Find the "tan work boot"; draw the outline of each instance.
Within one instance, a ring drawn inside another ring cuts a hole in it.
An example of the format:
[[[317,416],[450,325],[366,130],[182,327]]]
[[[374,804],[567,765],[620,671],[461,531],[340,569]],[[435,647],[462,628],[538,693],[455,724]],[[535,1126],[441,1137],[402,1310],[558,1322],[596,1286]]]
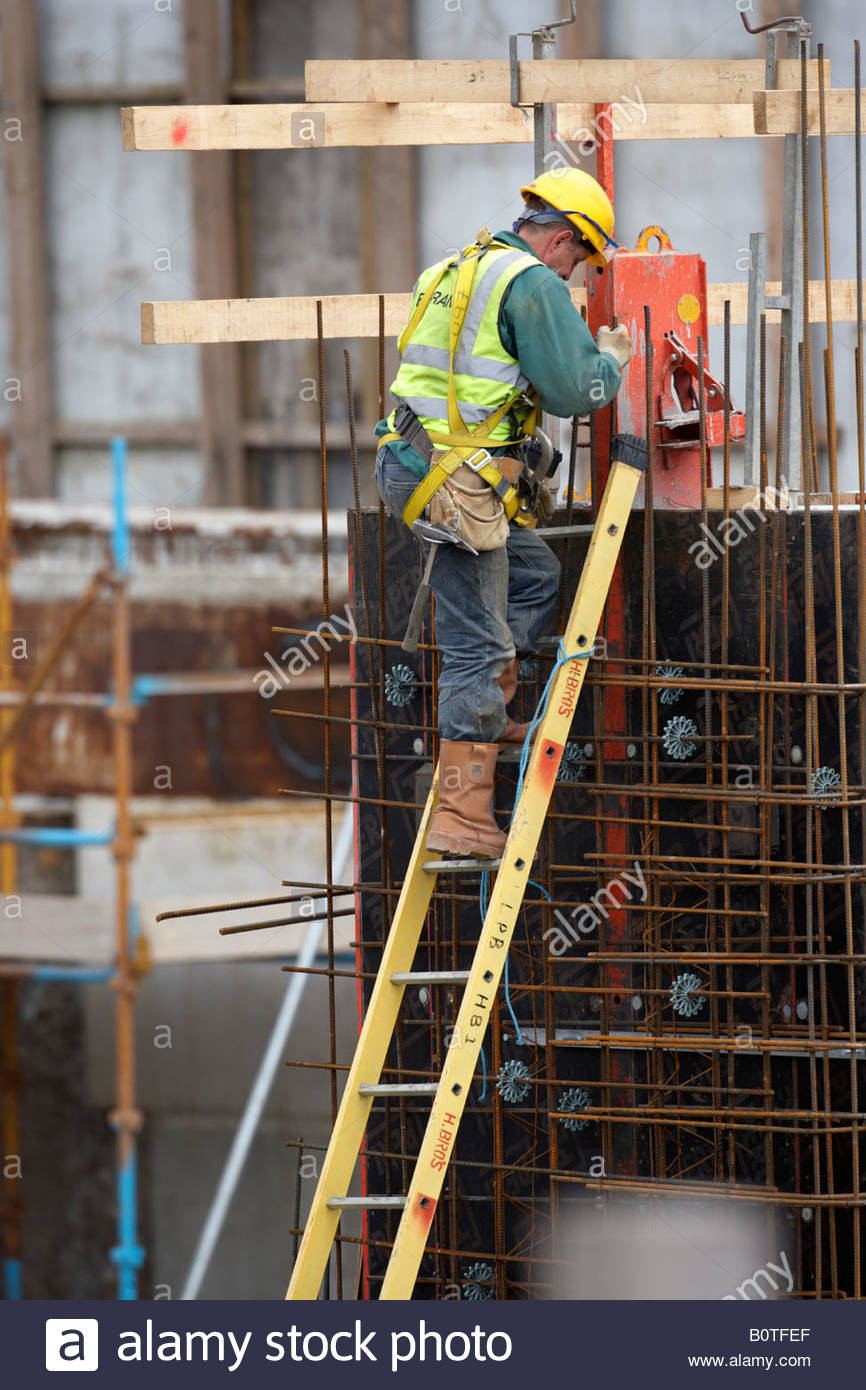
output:
[[[493,859],[501,857],[507,838],[495,822],[491,809],[494,770],[498,745],[481,743],[442,740],[440,744],[439,775],[439,800],[426,841],[426,848],[455,856]]]
[[[504,694],[506,709],[506,725],[498,739],[498,745],[518,746],[523,744],[530,727],[530,723],[519,723],[513,720],[507,713],[507,707],[515,695],[518,682],[518,658],[514,657],[509,663],[501,674],[496,680]]]

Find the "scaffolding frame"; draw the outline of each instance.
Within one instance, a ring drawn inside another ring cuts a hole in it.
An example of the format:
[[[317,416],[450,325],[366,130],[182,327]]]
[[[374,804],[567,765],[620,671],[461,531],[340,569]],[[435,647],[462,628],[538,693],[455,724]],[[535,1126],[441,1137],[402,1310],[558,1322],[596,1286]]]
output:
[[[158,673],[133,673],[131,658],[131,544],[126,478],[128,454],[125,437],[112,440],[113,504],[109,563],[92,577],[71,609],[52,645],[23,690],[14,683],[14,666],[5,651],[0,666],[0,888],[4,895],[15,894],[17,849],[23,843],[70,850],[105,847],[115,859],[114,955],[110,963],[61,964],[29,961],[26,938],[13,958],[0,953],[2,1116],[3,1153],[20,1155],[18,1020],[21,982],[106,984],[115,995],[115,1102],[107,1119],[116,1136],[116,1241],[109,1254],[117,1272],[118,1299],[131,1300],[138,1298],[138,1275],[146,1253],[138,1237],[139,1193],[137,1139],[144,1117],[137,1103],[134,1022],[136,1000],[141,979],[160,961],[153,959],[149,941],[140,933],[138,913],[131,889],[131,869],[136,847],[132,815],[132,731],[139,711],[150,698],[256,690],[251,671]],[[111,828],[95,830],[61,826],[22,827],[15,806],[14,764],[17,739],[32,709],[47,704],[71,708],[84,706],[101,710],[111,722],[114,745],[116,815]],[[95,600],[106,593],[111,598],[111,679],[105,692],[50,691],[45,688],[63,656],[85,624]],[[5,1298],[22,1297],[21,1201],[18,1178],[6,1171],[0,1208]],[[0,621],[4,635],[15,631],[9,571],[13,562],[7,444],[0,436]],[[287,1036],[300,996],[296,990],[289,991],[296,1001],[282,1036]],[[260,1089],[261,1078],[253,1083],[250,1105]]]
[[[130,869],[135,850],[130,813],[132,789],[132,727],[138,712],[132,696],[129,572],[130,555],[126,491],[126,441],[118,436],[112,441],[113,517],[110,566],[98,572],[75,604],[46,656],[39,664],[15,706],[3,710],[0,737],[0,772],[3,794],[3,822],[0,831],[4,894],[15,881],[16,845],[33,842],[63,848],[107,846],[115,859],[115,957],[112,966],[101,968],[9,963],[0,966],[4,981],[4,1141],[8,1152],[20,1153],[19,1084],[17,1061],[18,980],[24,979],[108,983],[115,993],[115,1106],[107,1118],[116,1136],[116,1242],[109,1253],[117,1271],[118,1298],[130,1300],[137,1298],[137,1275],[146,1255],[137,1238],[138,1218],[137,1138],[143,1118],[136,1104],[134,1010],[139,981],[147,966],[138,949],[135,911],[130,892]],[[35,701],[98,596],[107,590],[112,596],[112,686],[102,703],[112,724],[115,775],[116,823],[111,830],[95,832],[63,827],[21,828],[14,810],[14,741]],[[7,1299],[21,1298],[20,1204],[17,1190],[7,1179],[3,1212],[5,1287]],[[0,452],[0,606],[5,634],[13,631],[9,570],[11,562],[9,496],[5,439]],[[3,689],[11,688],[3,664]]]

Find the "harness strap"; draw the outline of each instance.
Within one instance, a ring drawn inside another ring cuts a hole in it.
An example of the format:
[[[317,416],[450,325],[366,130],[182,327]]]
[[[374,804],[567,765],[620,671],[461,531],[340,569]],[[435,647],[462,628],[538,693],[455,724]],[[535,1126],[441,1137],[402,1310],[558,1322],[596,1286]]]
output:
[[[518,492],[491,462],[489,453],[484,448],[479,448],[466,457],[454,450],[447,451],[438,462],[434,463],[413,493],[403,511],[403,520],[409,528],[422,513],[434,494],[442,484],[456,472],[464,463],[475,471],[501,498],[508,521],[515,517],[519,505]]]
[[[498,242],[482,229],[476,242],[467,247],[458,255],[450,258],[440,269],[429,285],[413,311],[409,321],[398,340],[397,346],[401,355],[429,304],[444,275],[454,264],[461,266],[465,263],[472,263],[472,273],[474,277],[474,261],[492,245],[504,247],[505,243]],[[461,328],[469,300],[463,308],[460,323]],[[452,307],[452,329],[454,317]]]
[[[411,495],[402,513],[404,522],[409,528],[423,512],[437,490],[464,462],[490,485],[503,502],[507,519],[531,528],[537,525],[536,519],[529,514],[519,515],[519,495],[517,490],[496,467],[485,445],[501,446],[501,441],[491,438],[486,430],[479,431],[458,436],[460,447],[447,448],[432,466]],[[429,465],[434,453],[434,438],[420,423],[411,408],[404,404],[399,408],[395,420],[402,428],[379,437],[379,447],[398,441],[409,443]],[[514,402],[510,398],[484,423],[493,428]]]

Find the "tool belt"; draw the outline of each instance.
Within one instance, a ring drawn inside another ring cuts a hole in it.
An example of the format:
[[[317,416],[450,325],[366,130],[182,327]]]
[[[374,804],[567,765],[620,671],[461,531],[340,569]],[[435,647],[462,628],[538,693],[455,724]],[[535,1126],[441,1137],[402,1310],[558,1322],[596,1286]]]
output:
[[[508,539],[509,521],[503,501],[495,489],[465,460],[437,487],[428,505],[429,520],[435,524],[453,528],[476,550],[491,550],[503,547]],[[497,457],[497,466],[510,491],[519,477],[523,464],[517,459]]]
[[[400,439],[411,446],[429,465],[429,471],[416,488],[403,511],[403,520],[408,527],[429,507],[429,519],[434,523],[452,526],[477,550],[496,549],[506,544],[510,521],[533,528],[537,520],[521,504],[518,485],[523,466],[522,458],[499,456],[494,459],[485,447],[438,449],[411,407],[404,403],[396,411],[393,432],[382,437],[380,445]]]

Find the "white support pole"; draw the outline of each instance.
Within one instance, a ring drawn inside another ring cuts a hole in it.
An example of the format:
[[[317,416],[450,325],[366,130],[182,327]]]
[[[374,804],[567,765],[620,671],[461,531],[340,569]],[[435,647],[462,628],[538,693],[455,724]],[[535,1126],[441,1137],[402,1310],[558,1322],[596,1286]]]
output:
[[[308,977],[302,969],[310,966],[317,955],[326,921],[316,920],[310,923],[295,962],[301,969],[291,977],[239,1124],[181,1293],[181,1300],[193,1300],[197,1297],[223,1226],[281,1058],[302,999]],[[351,852],[353,840],[353,811],[350,804],[345,811],[335,850],[335,879],[339,882]],[[326,905],[324,900],[316,900],[316,914],[323,912]]]

